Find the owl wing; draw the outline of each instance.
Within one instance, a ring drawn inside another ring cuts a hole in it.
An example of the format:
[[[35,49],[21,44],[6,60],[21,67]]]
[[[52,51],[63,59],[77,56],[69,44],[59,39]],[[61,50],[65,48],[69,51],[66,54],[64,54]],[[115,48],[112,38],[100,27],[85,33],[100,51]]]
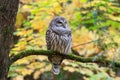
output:
[[[46,37],[47,49],[50,50],[51,48],[51,43],[50,38],[51,40],[50,35],[51,31],[48,29],[46,32]]]

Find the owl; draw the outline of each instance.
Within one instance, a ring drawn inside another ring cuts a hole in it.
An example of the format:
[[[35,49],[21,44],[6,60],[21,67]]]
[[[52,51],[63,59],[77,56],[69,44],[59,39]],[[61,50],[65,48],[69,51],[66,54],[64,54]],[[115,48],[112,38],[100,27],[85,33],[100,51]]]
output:
[[[53,18],[49,25],[49,26],[46,32],[46,37],[47,49],[50,50],[57,52],[59,52],[59,54],[67,54],[65,55],[69,54],[71,50],[72,42],[71,30],[66,19],[65,18],[60,16],[55,16],[57,17]],[[52,56],[48,56],[48,60],[52,63],[52,72],[57,75],[60,73],[60,65],[63,59],[63,57],[56,55],[50,55]]]

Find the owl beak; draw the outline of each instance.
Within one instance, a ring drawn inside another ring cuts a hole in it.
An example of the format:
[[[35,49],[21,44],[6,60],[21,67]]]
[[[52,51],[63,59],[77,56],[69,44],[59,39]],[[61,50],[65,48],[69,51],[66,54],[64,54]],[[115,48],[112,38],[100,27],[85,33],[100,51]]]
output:
[[[63,27],[66,28],[66,26],[67,25],[63,24]]]

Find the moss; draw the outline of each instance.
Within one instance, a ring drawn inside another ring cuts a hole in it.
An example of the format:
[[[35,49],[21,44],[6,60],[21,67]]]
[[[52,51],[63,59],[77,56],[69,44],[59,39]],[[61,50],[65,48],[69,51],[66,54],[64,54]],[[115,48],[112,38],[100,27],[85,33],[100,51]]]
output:
[[[56,53],[57,54],[53,54],[55,53],[53,51],[41,50],[27,50],[25,51],[21,52],[18,54],[12,57],[10,57],[10,65],[16,61],[22,58],[32,55],[46,55],[47,56],[52,55],[58,55],[64,58],[65,59],[73,60],[76,61],[86,63],[97,63],[106,64],[108,67],[113,61],[108,60],[101,58],[96,58],[96,59],[95,61],[94,57],[88,57],[90,58],[82,57],[72,54],[68,55]],[[116,67],[120,67],[120,63],[118,62],[114,62],[114,66]]]
[[[9,33],[10,35],[11,29],[10,31],[10,26],[7,26],[5,31],[4,32],[4,36],[8,35]]]

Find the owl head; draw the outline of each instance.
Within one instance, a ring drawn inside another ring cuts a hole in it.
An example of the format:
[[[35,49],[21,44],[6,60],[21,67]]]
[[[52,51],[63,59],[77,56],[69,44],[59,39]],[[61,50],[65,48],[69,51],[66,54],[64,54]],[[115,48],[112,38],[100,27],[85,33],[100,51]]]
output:
[[[58,27],[67,28],[68,27],[68,23],[66,19],[65,18],[60,16],[56,16],[55,19],[54,17],[50,24],[50,26],[52,26],[55,27],[53,26]]]

